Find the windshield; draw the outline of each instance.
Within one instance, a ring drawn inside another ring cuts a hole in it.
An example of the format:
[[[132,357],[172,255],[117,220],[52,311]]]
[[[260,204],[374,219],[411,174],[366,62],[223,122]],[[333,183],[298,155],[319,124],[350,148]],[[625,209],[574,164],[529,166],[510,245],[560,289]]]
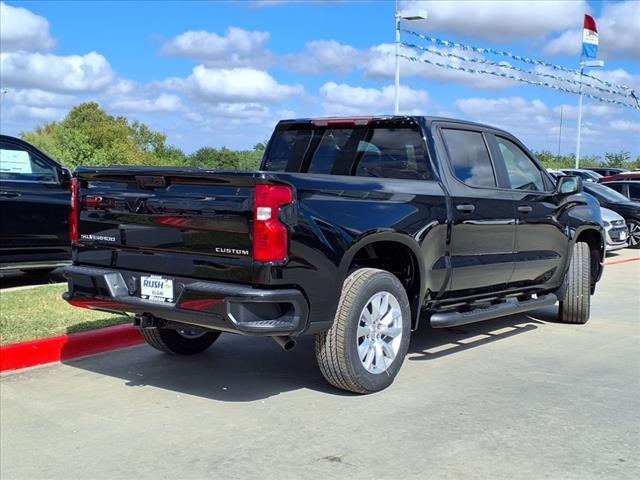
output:
[[[616,191],[606,186],[598,184],[586,185],[584,185],[584,190],[588,193],[596,197],[600,201],[610,202],[613,203],[627,202],[630,200],[628,198]]]
[[[584,180],[588,179],[591,180],[596,181],[603,176],[593,171],[581,170],[569,169],[565,169],[561,171],[568,175],[573,175],[580,176]]]
[[[284,130],[277,130],[272,138],[263,163],[263,169],[269,171],[304,172],[308,173],[422,180],[431,180],[433,176],[428,161],[426,148],[420,129],[416,127],[328,128],[310,128],[302,126]]]

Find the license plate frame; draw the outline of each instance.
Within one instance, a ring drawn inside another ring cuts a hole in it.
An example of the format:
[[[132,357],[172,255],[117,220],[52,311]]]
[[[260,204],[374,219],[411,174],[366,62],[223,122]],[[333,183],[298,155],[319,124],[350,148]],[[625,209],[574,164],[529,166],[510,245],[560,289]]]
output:
[[[171,304],[175,303],[175,296],[174,283],[173,279],[157,275],[142,275],[140,278],[140,298],[157,303],[166,304]]]

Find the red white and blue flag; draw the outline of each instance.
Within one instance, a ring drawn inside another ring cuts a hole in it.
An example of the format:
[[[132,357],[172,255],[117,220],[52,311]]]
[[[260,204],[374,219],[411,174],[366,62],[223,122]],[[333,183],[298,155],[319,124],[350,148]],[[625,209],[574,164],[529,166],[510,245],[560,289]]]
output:
[[[594,59],[597,57],[598,43],[598,34],[595,20],[590,15],[585,15],[584,18],[583,39],[582,48],[582,57]]]

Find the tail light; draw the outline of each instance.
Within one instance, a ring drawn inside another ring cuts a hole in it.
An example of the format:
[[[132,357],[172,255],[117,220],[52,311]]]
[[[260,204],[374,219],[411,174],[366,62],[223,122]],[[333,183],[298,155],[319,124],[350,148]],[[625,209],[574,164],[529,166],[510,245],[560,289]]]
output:
[[[262,262],[282,262],[286,260],[288,251],[288,234],[286,226],[279,219],[279,212],[282,207],[293,202],[293,193],[291,187],[280,185],[256,185],[255,194],[253,254],[254,260]]]
[[[71,202],[71,207],[69,215],[69,234],[72,244],[79,242],[79,227],[78,223],[79,215],[79,181],[77,177],[73,177],[70,184]]]

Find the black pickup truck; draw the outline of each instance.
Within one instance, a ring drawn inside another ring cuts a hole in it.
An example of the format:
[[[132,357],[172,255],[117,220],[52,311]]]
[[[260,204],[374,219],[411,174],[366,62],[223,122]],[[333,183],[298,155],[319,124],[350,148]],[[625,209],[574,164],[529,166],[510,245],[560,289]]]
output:
[[[74,306],[132,314],[148,344],[164,352],[188,355],[206,350],[222,332],[273,337],[285,350],[294,347],[297,335],[314,334],[317,362],[327,381],[341,389],[362,393],[375,392],[390,385],[405,359],[412,331],[423,321],[440,329],[558,304],[560,321],[585,324],[589,317],[590,298],[601,275],[604,246],[599,208],[594,198],[584,194],[578,177],[564,176],[555,181],[521,143],[509,133],[485,125],[440,118],[393,116],[389,117],[327,118],[281,121],[276,127],[258,173],[228,173],[195,169],[109,167],[76,169],[72,184],[73,210],[71,224],[73,264],[63,270],[70,287],[64,298]]]

